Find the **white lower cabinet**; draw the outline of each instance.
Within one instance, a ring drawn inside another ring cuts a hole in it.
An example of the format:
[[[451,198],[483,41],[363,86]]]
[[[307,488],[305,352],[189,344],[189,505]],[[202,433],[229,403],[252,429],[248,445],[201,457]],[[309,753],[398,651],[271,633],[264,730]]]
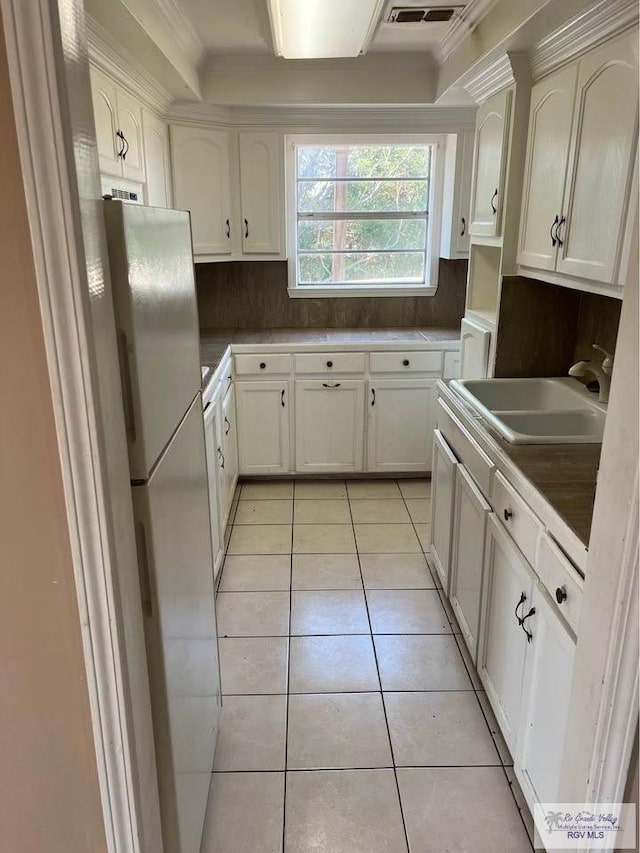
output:
[[[401,472],[418,471],[427,472],[431,470],[433,433],[435,414],[435,379],[383,379],[370,382],[367,404],[368,413],[367,470],[375,472]]]
[[[363,470],[364,418],[364,400],[365,380],[352,380],[332,377],[325,380],[304,380],[295,382],[295,406],[296,472],[359,472]]]
[[[243,381],[235,383],[239,468],[239,473],[245,475],[259,475],[279,473],[288,473],[291,469],[290,424],[291,384],[288,380],[268,380],[266,381]]]
[[[486,329],[466,318],[461,321],[460,368],[460,378],[465,379],[481,379],[487,377],[488,370],[489,350],[491,338],[491,333]]]
[[[453,502],[456,470],[458,459],[439,430],[434,430],[431,488],[431,514],[432,524],[431,533],[432,537],[430,554],[445,593],[449,591],[450,554],[451,550]]]
[[[492,510],[464,465],[458,464],[455,473],[455,488],[453,504],[453,525],[451,563],[450,600],[472,659],[476,663],[479,630],[484,558],[483,548],[488,516]]]
[[[532,636],[527,652],[524,676],[524,689],[515,763],[515,770],[528,802],[556,802],[559,797],[559,782],[564,741],[568,717],[575,648],[574,638],[559,615],[557,607],[540,583],[534,589],[531,604],[536,613],[525,623]]]
[[[222,418],[221,422],[222,440],[222,449],[225,467],[225,484],[228,510],[232,502],[238,478],[238,456],[236,419],[235,388],[232,384],[226,393],[222,403]]]
[[[531,617],[521,623],[531,607],[534,584],[533,572],[494,514],[490,513],[487,519],[483,592],[481,608],[481,622],[477,664],[478,673],[486,690],[507,745],[513,754],[515,750],[521,707],[525,660],[528,642],[525,630]]]
[[[217,440],[219,407],[215,402],[211,401],[205,404],[204,413],[205,443],[209,497],[209,504],[210,522],[214,568],[214,580],[220,570],[224,554],[224,529],[221,525],[221,498],[219,486],[218,467]]]

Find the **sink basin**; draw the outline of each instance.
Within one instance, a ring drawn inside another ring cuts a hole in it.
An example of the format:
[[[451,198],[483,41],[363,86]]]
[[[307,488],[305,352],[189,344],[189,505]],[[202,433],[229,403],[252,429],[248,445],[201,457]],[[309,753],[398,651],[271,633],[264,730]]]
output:
[[[606,405],[598,403],[593,394],[574,378],[555,378],[464,380],[458,380],[451,383],[457,392],[466,400],[510,443],[598,443],[602,441],[606,416]]]

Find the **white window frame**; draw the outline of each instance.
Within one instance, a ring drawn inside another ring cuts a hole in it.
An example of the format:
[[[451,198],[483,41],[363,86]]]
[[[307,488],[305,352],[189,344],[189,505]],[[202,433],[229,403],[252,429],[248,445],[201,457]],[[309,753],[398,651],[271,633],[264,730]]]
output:
[[[291,298],[348,297],[367,297],[432,296],[437,292],[443,196],[445,136],[430,134],[348,134],[314,134],[285,135],[286,228],[288,275],[288,293]],[[344,285],[300,285],[297,279],[297,199],[296,146],[350,144],[409,144],[433,146],[429,192],[428,225],[425,265],[425,283],[416,284]]]

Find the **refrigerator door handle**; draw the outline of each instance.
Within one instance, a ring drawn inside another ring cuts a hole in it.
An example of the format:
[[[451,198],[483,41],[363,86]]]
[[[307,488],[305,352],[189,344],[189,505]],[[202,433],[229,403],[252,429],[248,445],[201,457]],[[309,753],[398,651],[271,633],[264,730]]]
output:
[[[123,395],[123,402],[126,431],[130,442],[136,442],[136,430],[134,413],[133,392],[129,365],[128,346],[126,336],[123,330],[118,330],[118,346],[120,357],[121,379]]]
[[[144,525],[141,521],[136,521],[136,539],[139,573],[141,600],[144,617],[151,618],[153,614],[153,605],[152,598],[146,533]]]

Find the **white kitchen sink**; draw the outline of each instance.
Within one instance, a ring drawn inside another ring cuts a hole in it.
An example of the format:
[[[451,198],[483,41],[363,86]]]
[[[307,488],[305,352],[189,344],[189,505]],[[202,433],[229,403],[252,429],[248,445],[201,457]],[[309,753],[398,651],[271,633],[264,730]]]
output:
[[[598,443],[602,441],[606,416],[606,404],[600,403],[582,384],[571,378],[555,378],[458,380],[450,383],[465,400],[467,400],[509,443]]]

